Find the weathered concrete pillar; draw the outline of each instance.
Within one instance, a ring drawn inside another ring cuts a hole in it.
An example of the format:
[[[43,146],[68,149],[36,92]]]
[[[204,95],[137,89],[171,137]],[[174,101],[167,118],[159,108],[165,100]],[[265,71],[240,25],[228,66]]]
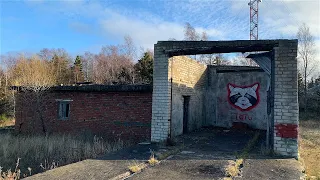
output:
[[[274,67],[275,76],[274,99],[274,149],[275,153],[282,155],[294,157],[298,157],[298,124],[299,112],[298,97],[297,68],[297,46],[298,42],[293,40],[287,41],[282,39],[279,43],[279,47],[274,47]]]
[[[169,129],[170,107],[170,93],[171,85],[170,80],[168,75],[169,73],[169,69],[168,56],[164,52],[163,46],[158,46],[155,43],[154,50],[154,59],[153,82],[153,87],[152,108],[152,112],[151,135],[151,142],[159,142],[165,140],[168,136]]]

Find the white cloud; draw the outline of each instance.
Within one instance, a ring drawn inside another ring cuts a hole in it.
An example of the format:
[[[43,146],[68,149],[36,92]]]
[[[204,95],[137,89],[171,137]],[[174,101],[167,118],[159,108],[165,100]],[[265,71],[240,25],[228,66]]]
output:
[[[108,18],[101,19],[100,23],[104,31],[104,34],[108,36],[108,37],[113,36],[118,37],[116,38],[121,38],[127,35],[131,36],[136,43],[146,48],[153,48],[153,45],[159,41],[165,41],[171,38],[177,39],[178,40],[182,40],[184,37],[184,25],[180,24],[163,21],[157,21],[157,23],[152,23],[152,21],[148,22],[138,19],[134,19],[109,11]],[[195,28],[197,32],[202,33],[200,32],[206,31],[209,36],[222,37],[223,33],[215,29]]]
[[[274,31],[274,33],[279,33],[290,37],[295,36],[299,27],[302,23],[306,23],[310,27],[311,33],[315,36],[320,37],[320,1],[316,0],[308,1],[296,1],[290,0],[292,1],[264,1],[260,3],[259,16],[261,19],[261,23],[266,25],[264,27],[269,29],[269,31]]]
[[[111,37],[122,38],[126,35],[131,36],[136,43],[146,48],[152,48],[153,50],[153,45],[158,41],[165,40],[163,41],[170,39],[168,38],[183,39],[183,26],[176,24],[167,22],[163,22],[155,24],[149,23],[141,20],[135,19],[131,19],[116,13],[110,13],[109,18],[101,19],[100,22],[102,28],[103,28],[105,36]]]
[[[152,9],[144,8],[121,7],[121,3],[109,1],[58,1],[50,6],[46,5],[42,5],[45,12],[58,12],[70,19],[70,26],[87,32],[87,25],[81,21],[83,17],[88,18],[99,25],[91,28],[96,28],[95,34],[98,31],[104,37],[118,41],[122,40],[124,35],[130,35],[137,44],[149,48],[153,48],[153,44],[161,40],[167,40],[172,37],[179,40],[183,39],[184,33],[183,31],[185,22],[189,22],[195,27],[198,32],[206,31],[211,40],[236,39],[249,39],[249,11],[248,0],[218,1],[191,0],[187,1],[175,0],[165,0],[163,1],[143,1]],[[260,39],[288,38],[295,38],[298,27],[304,22],[309,26],[312,33],[317,38],[317,47],[320,47],[320,0],[314,0],[306,1],[300,0],[276,0],[272,1],[264,1],[259,4],[259,35]],[[159,4],[162,7],[153,8]]]
[[[136,44],[145,48],[153,49],[153,45],[159,41],[174,38],[181,41],[184,37],[184,23],[190,20],[195,20],[195,12],[200,16],[202,21],[206,14],[201,13],[201,9],[206,6],[194,6],[200,3],[197,1],[191,2],[184,7],[181,7],[175,10],[166,8],[167,12],[163,12],[167,15],[171,12],[173,17],[180,18],[184,15],[189,18],[185,21],[177,22],[164,20],[161,16],[152,13],[152,11],[139,11],[138,16],[136,11],[118,7],[107,1],[105,2],[110,4],[102,4],[102,2],[92,1],[87,2],[83,1],[59,1],[58,4],[52,4],[52,6],[42,5],[42,11],[58,13],[61,14],[70,21],[69,26],[70,27],[78,32],[87,33],[91,32],[95,33],[98,31],[100,35],[101,35],[107,39],[118,41],[122,40],[124,36],[130,35]],[[201,33],[205,30],[209,37],[213,37],[215,40],[222,39],[227,36],[224,32],[218,29],[211,27],[204,28],[204,27],[197,24],[196,25],[192,24],[195,28],[197,32]],[[98,23],[98,27],[93,27],[87,28],[91,25],[80,21],[82,17],[90,18],[92,22]],[[180,15],[176,14],[177,10],[183,8]],[[175,1],[179,4],[186,4],[186,3],[179,1]],[[100,28],[95,30],[89,28],[96,28]],[[164,3],[171,3],[169,0]],[[155,3],[151,1],[150,3]]]
[[[320,38],[320,0],[274,0],[272,1],[262,1],[259,5],[259,35],[260,39],[279,38],[295,38],[298,28],[302,23],[306,23],[310,28],[313,35]],[[235,23],[244,24],[248,33],[249,33],[249,8],[248,4],[249,0],[233,0],[231,6],[232,12],[244,17]]]
[[[316,67],[315,66],[315,71],[312,76],[315,77],[319,77],[320,75],[320,64],[319,66],[320,62],[320,50],[319,52],[320,48],[320,39],[319,39],[315,41],[315,49],[317,50],[316,53],[314,61],[315,61],[314,63]]]

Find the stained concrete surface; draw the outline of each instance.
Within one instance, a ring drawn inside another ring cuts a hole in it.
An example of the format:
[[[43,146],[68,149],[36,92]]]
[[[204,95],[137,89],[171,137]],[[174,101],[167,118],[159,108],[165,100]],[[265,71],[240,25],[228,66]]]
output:
[[[239,131],[216,129],[202,129],[197,132],[191,133],[178,139],[179,143],[183,143],[184,147],[182,151],[171,158],[162,162],[157,166],[146,169],[142,172],[133,176],[129,179],[139,180],[156,179],[160,180],[181,179],[190,179],[194,180],[211,179],[223,179],[225,177],[225,169],[229,162],[236,159],[238,154],[240,154],[252,138],[256,132],[254,131]],[[241,176],[233,179],[275,179],[284,180],[288,179],[292,180],[299,179],[303,176],[300,163],[294,159],[276,159],[280,157],[264,156],[261,151],[261,148],[264,144],[264,131],[260,131],[261,135],[257,142],[248,156],[248,160],[244,160],[244,165],[241,171]]]
[[[302,178],[303,176],[302,171],[303,171],[302,167],[297,160],[293,159],[247,159],[244,163],[244,165],[242,169],[242,176],[240,177],[235,178],[236,180],[257,179],[279,180],[298,180]]]
[[[87,160],[57,168],[43,173],[32,176],[26,179],[80,179],[110,179],[120,174],[125,173],[130,165],[135,162],[145,162],[150,156],[150,149],[156,152],[165,151],[178,147],[183,146],[182,150],[168,159],[153,167],[149,167],[145,169],[140,173],[134,175],[128,179],[146,180],[149,179],[170,180],[191,179],[195,180],[206,179],[223,179],[225,176],[225,167],[241,153],[255,133],[255,131],[233,130],[202,128],[202,129],[182,136],[177,139],[177,146],[169,147],[165,147],[160,144],[138,145],[94,159]],[[262,130],[260,138],[245,161],[241,172],[241,176],[234,179],[288,179],[292,180],[299,179],[303,174],[301,173],[302,169],[300,163],[294,159],[281,159],[277,157],[266,156],[261,154],[261,147],[264,143],[264,135]]]
[[[170,150],[171,147],[168,148],[161,144],[140,144],[101,156],[95,159],[90,159],[67,165],[63,166],[41,173],[31,176],[24,179],[39,180],[46,179],[55,180],[91,180],[110,179],[128,171],[128,167],[142,162],[146,162],[149,158],[151,154],[150,150],[156,151],[161,151]]]

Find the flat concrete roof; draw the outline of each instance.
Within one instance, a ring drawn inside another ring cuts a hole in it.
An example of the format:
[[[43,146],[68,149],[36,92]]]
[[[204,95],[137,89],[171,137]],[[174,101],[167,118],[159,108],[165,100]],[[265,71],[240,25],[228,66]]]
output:
[[[155,47],[164,47],[164,52],[170,56],[187,55],[201,54],[224,53],[240,52],[244,53],[246,52],[263,51],[271,51],[275,47],[279,46],[280,43],[289,47],[291,46],[296,48],[298,41],[297,39],[273,39],[271,40],[243,40],[221,41],[158,41]]]
[[[104,85],[94,84],[92,85],[77,85],[71,86],[55,86],[48,89],[50,91],[62,91],[75,92],[73,91],[82,92],[151,92],[153,91],[153,87],[152,84],[144,84],[136,85],[138,84],[128,85]],[[17,90],[21,90],[21,87],[16,87],[17,86],[10,88]]]

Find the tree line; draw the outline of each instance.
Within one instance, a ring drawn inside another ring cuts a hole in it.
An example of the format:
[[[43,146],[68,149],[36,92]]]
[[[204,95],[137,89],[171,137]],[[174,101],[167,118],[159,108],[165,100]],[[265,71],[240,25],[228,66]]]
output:
[[[64,49],[51,49],[45,48],[34,54],[29,55],[21,54],[9,54],[1,56],[0,79],[0,114],[5,114],[8,116],[13,116],[14,100],[13,93],[9,88],[13,86],[21,86],[27,88],[32,91],[37,92],[47,89],[48,87],[60,85],[71,85],[79,83],[88,82],[95,84],[131,84],[152,83],[153,67],[153,52],[148,50],[142,53],[140,58],[136,59],[136,48],[130,37],[125,37],[125,43],[117,45],[113,45],[103,46],[99,53],[95,54],[90,52],[86,52],[82,55],[78,55],[73,59],[69,53]]]
[[[95,84],[131,84],[152,83],[153,69],[153,52],[149,50],[145,51],[140,49],[140,56],[138,50],[131,37],[127,36],[124,39],[124,43],[116,45],[104,45],[98,53],[87,52],[78,55],[74,58],[64,49],[51,49],[45,48],[34,54],[29,55],[23,54],[7,54],[1,56],[0,77],[0,114],[13,115],[14,103],[14,93],[8,89],[12,86],[23,86],[34,92],[39,92],[51,86],[62,85],[71,85],[79,83],[88,82]],[[315,99],[313,94],[308,95],[308,89],[319,86],[320,76],[308,80],[315,71],[316,62],[315,51],[314,38],[311,34],[309,29],[304,23],[299,29],[297,36],[299,43],[298,57],[299,67],[299,98],[300,106],[307,110],[310,98]],[[230,61],[222,54],[204,54],[190,57],[202,63],[212,65],[231,65]],[[184,28],[184,40],[197,41],[206,41],[210,39],[205,31],[200,33],[187,22]],[[240,65],[255,65],[249,60],[240,55],[232,60]],[[176,40],[172,38],[168,40]]]

